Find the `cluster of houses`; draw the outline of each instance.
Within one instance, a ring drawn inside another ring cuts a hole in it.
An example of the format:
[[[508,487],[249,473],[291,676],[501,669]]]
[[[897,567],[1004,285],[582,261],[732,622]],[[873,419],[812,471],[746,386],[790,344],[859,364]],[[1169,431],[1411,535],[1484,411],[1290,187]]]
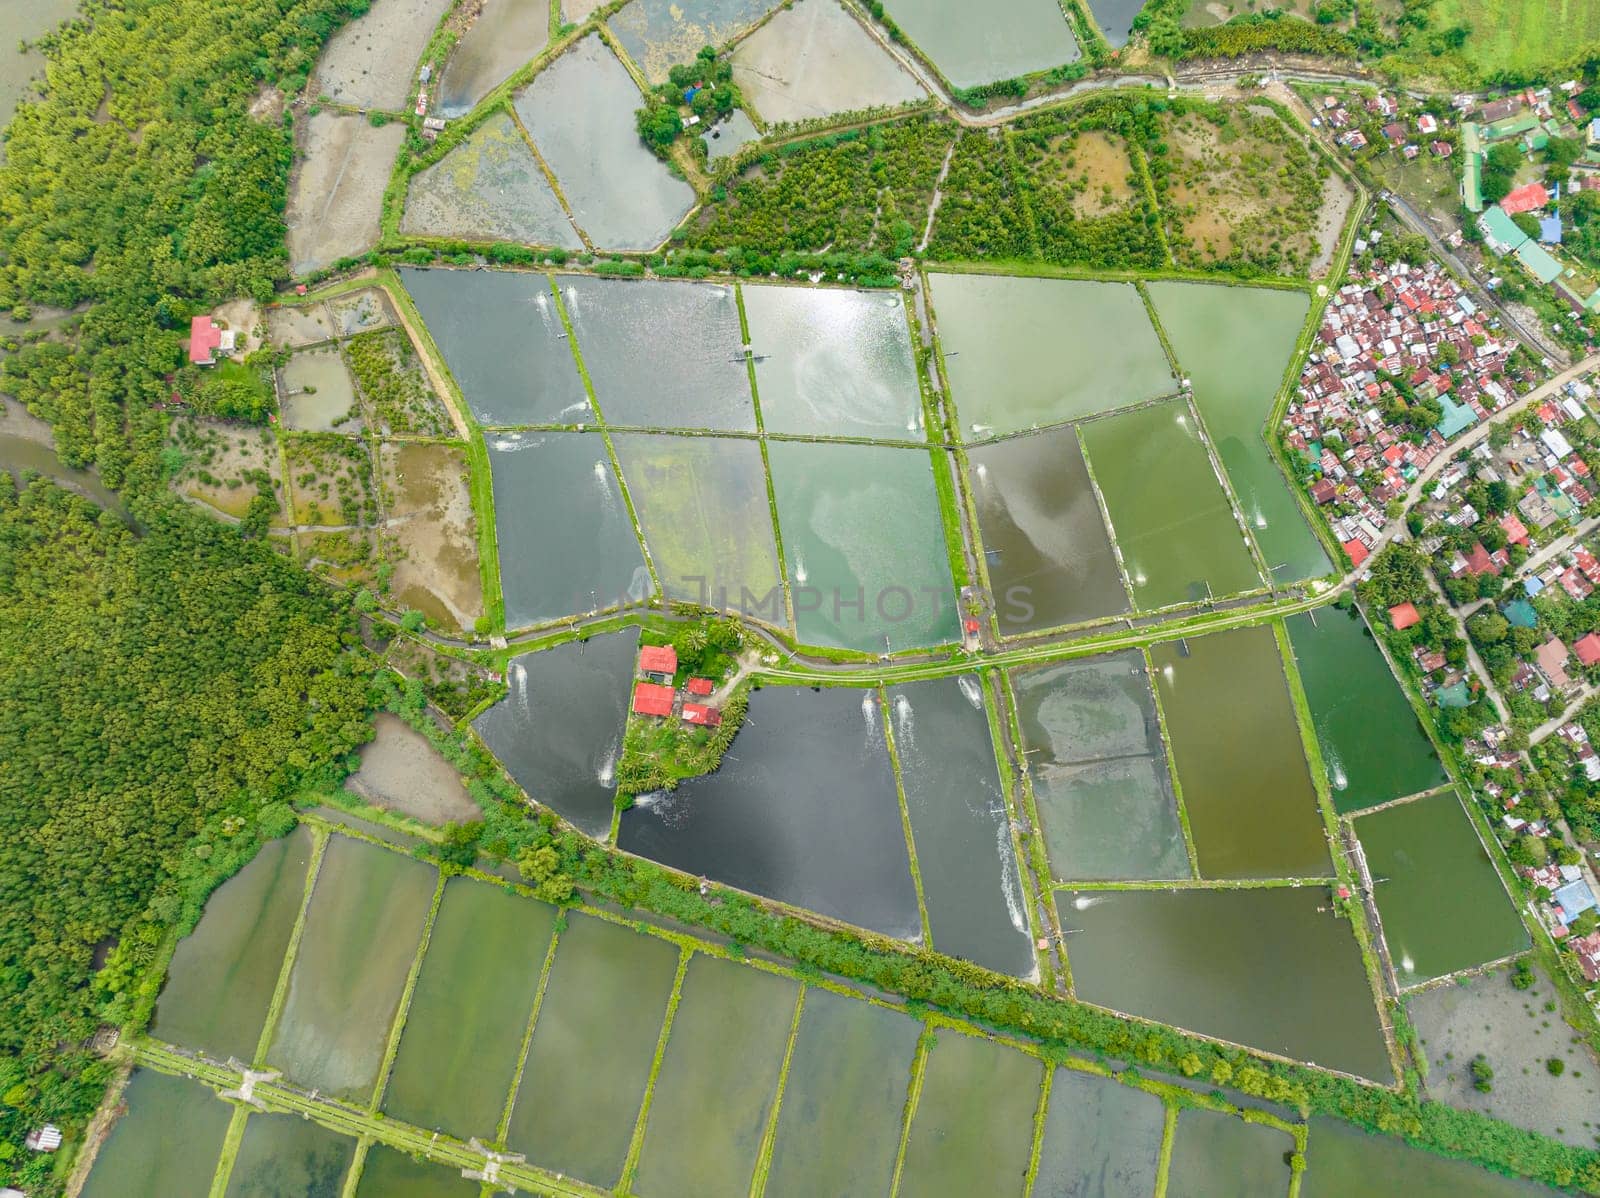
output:
[[[1516,341],[1498,338],[1480,319],[1475,305],[1440,265],[1376,264],[1369,274],[1342,287],[1326,309],[1317,346],[1309,356],[1284,421],[1284,444],[1308,462],[1310,496],[1323,509],[1352,563],[1359,567],[1381,535],[1385,505],[1403,496],[1411,483],[1460,433],[1512,401],[1517,392],[1508,372]],[[1403,384],[1413,396],[1437,401],[1444,415],[1429,429],[1391,423],[1389,414]]]
[[[1402,118],[1400,103],[1395,97],[1381,93],[1357,99],[1328,94],[1322,97],[1320,115],[1313,118],[1313,125],[1339,131],[1334,136],[1335,141],[1352,152],[1364,150],[1373,142],[1361,126],[1383,121],[1380,132],[1383,142],[1399,151],[1407,161],[1416,160],[1425,150],[1438,158],[1451,158],[1454,153],[1454,143],[1443,137],[1439,120],[1432,113],[1423,112],[1413,117]]]
[[[716,727],[722,723],[721,711],[707,702],[716,689],[713,681],[703,677],[690,677],[681,691],[673,685],[679,664],[676,650],[670,646],[646,646],[641,648],[638,663],[638,678],[635,683],[631,711],[638,716],[661,719],[680,719],[687,724],[704,727]]]
[[[1600,287],[1589,270],[1562,255],[1563,221],[1558,208],[1563,186],[1559,181],[1548,188],[1537,180],[1514,189],[1497,203],[1486,205],[1482,192],[1482,173],[1491,148],[1501,144],[1514,144],[1522,155],[1532,156],[1545,150],[1553,137],[1582,138],[1587,148],[1572,166],[1565,184],[1569,192],[1600,188],[1600,120],[1590,120],[1574,97],[1581,85],[1574,79],[1555,88],[1532,88],[1482,104],[1461,126],[1461,199],[1465,208],[1475,215],[1487,249],[1498,257],[1511,257],[1539,284],[1550,287],[1575,312],[1586,314],[1600,310]],[[1521,227],[1513,218],[1525,214],[1533,216],[1537,232]]]

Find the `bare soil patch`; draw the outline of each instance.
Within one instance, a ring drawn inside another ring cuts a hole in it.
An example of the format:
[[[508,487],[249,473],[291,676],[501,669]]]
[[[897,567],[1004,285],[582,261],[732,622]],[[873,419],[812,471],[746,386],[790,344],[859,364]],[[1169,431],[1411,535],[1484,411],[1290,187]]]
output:
[[[423,735],[389,712],[378,713],[375,738],[361,749],[359,770],[347,781],[347,788],[373,805],[435,825],[475,820],[482,814],[465,789],[457,772]]]
[[[291,180],[287,216],[291,269],[298,274],[308,273],[370,249],[380,237],[381,200],[396,156],[404,139],[404,126],[394,122],[375,128],[365,118],[323,111],[297,122],[302,160],[296,166]]]

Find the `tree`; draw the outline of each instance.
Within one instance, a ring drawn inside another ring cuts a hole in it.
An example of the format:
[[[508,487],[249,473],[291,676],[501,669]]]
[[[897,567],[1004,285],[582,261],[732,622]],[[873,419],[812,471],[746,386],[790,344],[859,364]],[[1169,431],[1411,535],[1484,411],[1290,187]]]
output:
[[[1504,617],[1494,611],[1484,611],[1475,614],[1467,620],[1468,633],[1474,643],[1480,646],[1497,644],[1505,640],[1509,634],[1510,624]]]
[[[1487,1093],[1491,1091],[1494,1072],[1486,1058],[1480,1054],[1471,1061],[1469,1068],[1474,1088],[1481,1092]]]
[[[1482,195],[1486,203],[1495,203],[1504,198],[1512,189],[1515,177],[1523,162],[1521,151],[1514,142],[1502,142],[1491,147],[1487,155],[1481,178]]]

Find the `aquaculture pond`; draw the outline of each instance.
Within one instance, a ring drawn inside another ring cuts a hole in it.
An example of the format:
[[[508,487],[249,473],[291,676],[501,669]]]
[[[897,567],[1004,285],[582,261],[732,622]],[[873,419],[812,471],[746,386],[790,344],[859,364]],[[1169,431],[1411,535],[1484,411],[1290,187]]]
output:
[[[358,255],[373,247],[380,238],[383,196],[395,160],[404,141],[405,125],[397,120],[374,126],[367,117],[330,108],[311,113],[308,119],[297,122],[297,152],[285,216],[291,272],[301,275],[331,266],[342,258]]]
[[[338,1098],[363,1103],[370,1100],[408,973],[414,961],[437,880],[434,868],[403,854],[339,835],[329,837],[290,976],[288,994],[267,1060],[293,1082]]]
[[[638,642],[638,630],[632,628],[514,657],[507,666],[507,696],[476,719],[473,729],[530,797],[552,809],[591,837],[606,837],[612,822],[615,768],[620,754]]]
[[[1402,988],[1511,955],[1528,947],[1529,937],[1472,823],[1453,792],[1448,791],[1359,817],[1353,825],[1362,846],[1390,958]]]
[[[485,434],[495,503],[496,538],[507,627],[512,629],[645,600],[654,589],[604,435],[597,432],[531,432]]]
[[[1117,615],[1129,610],[1130,600],[1074,428],[1069,426],[972,447],[968,452],[970,483],[1001,635],[1015,635]]]
[[[473,240],[510,241],[579,249],[582,244],[525,139],[508,115],[500,111],[487,119],[441,159],[410,178],[401,230],[406,233]]]
[[[355,1198],[476,1198],[481,1192],[481,1183],[463,1178],[459,1170],[416,1160],[395,1149],[373,1143],[365,1158]]]
[[[461,1138],[494,1138],[511,1089],[547,946],[555,925],[555,908],[529,901],[495,885],[459,878],[448,880],[408,1011],[398,1053],[384,1095],[385,1111],[404,1122],[443,1129]]]
[[[550,38],[550,7],[521,0],[485,0],[475,20],[454,46],[437,87],[436,113],[449,120],[466,114],[493,89],[542,50]]]
[[[1155,280],[1146,287],[1183,374],[1191,381],[1195,402],[1275,582],[1281,584],[1326,574],[1332,569],[1327,554],[1307,524],[1291,485],[1268,450],[1265,429],[1307,314],[1310,299],[1304,291],[1204,285]],[[1129,0],[1104,0],[1119,6]]]
[[[719,47],[759,19],[774,6],[774,0],[635,0],[610,18],[608,25],[631,59],[653,86],[665,82],[672,66],[692,61],[703,46]]]
[[[1071,880],[1113,880],[1191,877],[1191,869],[1143,654],[1133,650],[1048,667],[1015,671],[1010,675],[1037,813],[1053,876]]]
[[[1296,1150],[1294,1137],[1279,1128],[1247,1122],[1232,1114],[1199,1108],[1181,1110],[1176,1125],[1166,1194],[1171,1198],[1287,1198],[1291,1178],[1288,1156]]]
[[[1388,1081],[1391,1071],[1365,967],[1349,923],[1335,913],[1327,887],[1262,887],[1258,888],[1058,892],[1057,903],[1078,999],[1380,1081]]]
[[[761,134],[743,109],[735,109],[731,114],[702,134],[701,141],[707,148],[708,160],[713,163],[722,158],[730,156],[747,143],[759,139]]]
[[[1166,1113],[1161,1099],[1150,1093],[1095,1075],[1057,1067],[1053,1074],[1032,1195],[1042,1198],[1119,1198],[1154,1195]]]
[[[177,944],[150,1031],[155,1038],[201,1051],[214,1058],[252,1063],[292,931],[303,901],[313,837],[303,825],[288,836],[267,842],[247,865],[210,895],[197,928]]]
[[[887,1194],[891,1188],[909,1080],[922,1025],[898,1012],[822,989],[807,990],[782,1099],[766,1187],[766,1198],[812,1198],[816,1195]]]
[[[904,684],[887,691],[892,732],[919,869],[933,946],[940,952],[1019,977],[1033,976],[1036,966],[1026,904],[999,776],[982,684],[975,674]]]
[[[745,102],[754,108],[766,123],[809,121],[827,115],[902,104],[922,99],[927,95],[915,79],[888,54],[838,0],[803,0],[782,8],[760,29],[737,45],[732,56],[733,78]]]
[[[782,586],[761,446],[756,440],[618,433],[611,437],[658,578],[666,599],[739,611],[778,624],[784,624]]]
[[[506,1140],[511,1147],[544,1167],[603,1187],[613,1186],[619,1179],[645,1091],[678,965],[680,952],[672,943],[579,913],[567,914],[568,926],[560,933],[550,977],[540,1006]],[[559,1098],[553,1102],[548,1080],[559,1079]]]
[[[754,432],[756,424],[735,289],[728,285],[658,280],[625,280],[559,275],[556,279],[599,407],[608,426],[683,428]]]
[[[647,1198],[692,1194],[704,1198],[748,1193],[788,1043],[800,987],[792,980],[717,958],[697,955],[689,963],[667,1045],[655,1083],[637,1173],[631,1191]]]
[[[898,292],[866,292],[827,288],[744,286],[741,297],[748,325],[764,428],[767,432],[912,440],[923,440],[921,399],[903,299]],[[836,0],[803,0],[805,4],[834,4]]]
[[[1183,603],[1196,603],[1261,587],[1261,581],[1226,494],[1220,484],[1187,402],[1177,399],[1113,415],[1082,425],[1081,432],[1091,471],[1102,492],[1113,534],[1138,608],[1150,609]]]
[[[296,1114],[250,1114],[231,1172],[225,1198],[341,1198],[345,1176],[354,1158],[356,1141],[329,1130]]]
[[[337,348],[331,346],[301,351],[293,355],[279,372],[280,409],[284,427],[297,431],[330,431],[349,424],[345,431],[357,431],[361,421],[356,409],[354,384]]]
[[[799,639],[803,642],[882,653],[954,642],[959,636],[956,596],[930,454],[925,450],[839,443],[771,442],[768,451]]]
[[[1557,1192],[1535,1183],[1500,1176],[1461,1160],[1454,1160],[1410,1147],[1397,1138],[1369,1133],[1337,1120],[1322,1118],[1311,1121],[1307,1149],[1308,1168],[1300,1192],[1303,1198],[1344,1198],[1357,1193],[1374,1198],[1551,1198]]]
[[[645,796],[621,816],[619,847],[692,874],[710,878],[902,939],[918,939],[921,928],[891,761],[886,746],[877,691],[839,688],[766,687],[751,692],[746,721],[716,773],[683,782],[676,791]]]
[[[545,274],[522,272],[401,269],[400,277],[477,422],[491,426],[593,422],[594,417],[570,349],[561,317]]]
[[[1113,49],[1124,47],[1130,36],[1133,22],[1143,8],[1144,0],[1090,0],[1090,7],[1096,23]]]
[[[694,189],[671,172],[638,138],[633,117],[641,98],[632,78],[598,36],[589,36],[566,51],[536,77],[514,102],[514,108],[556,177],[576,221],[597,247],[607,249],[650,249],[660,244],[695,203]],[[699,43],[682,59],[693,59]],[[573,104],[573,96],[584,96],[584,104]]]
[[[1273,628],[1257,626],[1159,644],[1149,650],[1172,750],[1180,795],[1194,840],[1199,874],[1209,878],[1315,877],[1329,875],[1331,865],[1326,835]]]
[[[899,1192],[925,1198],[967,1198],[971,1195],[1023,1195],[1030,1161],[1034,1121],[1041,1094],[1043,1067],[1038,1060],[992,1041],[938,1028],[935,1043],[928,1053],[920,1092],[908,1136]]]
[[[143,1069],[135,1069],[121,1097],[128,1110],[116,1120],[95,1158],[93,1168],[81,1193],[83,1198],[198,1198],[208,1194],[234,1107],[220,1100],[212,1090],[193,1082]]]
[[[1009,79],[1076,61],[1081,53],[1060,7],[1052,0],[1001,0],[989,5],[974,5],[963,0],[893,0],[888,14],[916,46],[925,53],[954,88],[968,88],[995,81]]]
[[[317,63],[314,78],[314,94],[353,109],[375,108],[395,112],[409,106],[417,64],[445,11],[450,7],[449,0],[377,0],[359,17],[345,24],[329,38]]]
[[[1359,612],[1330,607],[1286,619],[1297,666],[1306,692],[1335,806],[1340,813],[1352,813],[1401,796],[1419,793],[1449,780],[1432,744]]]
[[[360,748],[360,768],[346,780],[346,788],[372,805],[436,826],[452,822],[469,822],[482,817],[482,810],[470,797],[456,768],[433,745],[426,736],[392,712],[380,711],[374,719],[375,737]]]
[[[970,440],[1081,418],[1177,392],[1177,383],[1138,292],[1131,284],[970,274],[933,274],[928,277],[945,371],[961,422],[961,434]],[[995,12],[972,9],[973,18],[998,24]],[[958,23],[951,12],[940,19],[948,27]],[[925,0],[940,7],[965,8],[939,0]]]

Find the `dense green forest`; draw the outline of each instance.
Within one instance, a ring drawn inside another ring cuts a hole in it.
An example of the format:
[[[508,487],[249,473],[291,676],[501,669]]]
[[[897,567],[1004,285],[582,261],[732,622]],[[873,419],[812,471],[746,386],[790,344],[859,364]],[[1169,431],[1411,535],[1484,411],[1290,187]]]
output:
[[[272,85],[293,92],[303,85],[323,41],[339,22],[368,8],[367,0],[92,0],[79,18],[41,43],[49,55],[47,95],[38,103],[22,105],[7,132],[6,160],[0,171],[0,310],[25,317],[32,308],[88,306],[76,346],[28,345],[0,366],[0,390],[16,394],[54,425],[59,449],[70,465],[97,463],[114,487],[139,471],[153,472],[160,425],[147,416],[151,405],[168,397],[167,376],[180,368],[189,314],[241,293],[266,298],[287,269],[283,215],[292,146],[288,127],[249,116],[252,100]]]
[[[0,472],[0,876],[0,1157],[15,1153],[25,1132],[45,1119],[76,1126],[98,1102],[103,1076],[80,1047],[104,1017],[121,1017],[160,981],[146,972],[171,930],[193,919],[208,888],[253,853],[260,835],[286,830],[284,797],[309,782],[337,772],[368,733],[366,670],[347,603],[270,549],[173,502],[135,505],[143,524],[137,534],[116,516],[41,480],[21,492]],[[116,944],[105,969],[90,982],[96,952]]]
[[[164,416],[153,407],[180,386],[202,407],[232,403],[227,387],[193,388],[182,350],[189,315],[242,292],[265,298],[288,270],[282,217],[292,148],[288,125],[251,117],[251,104],[274,88],[299,90],[328,34],[369,0],[88,0],[81,16],[40,42],[49,57],[44,98],[18,109],[0,168],[0,312],[21,321],[47,307],[82,311],[75,340],[27,340],[0,365],[0,386],[52,423],[62,457],[72,465],[98,464],[107,482],[125,489],[142,525],[137,534],[118,518],[42,482],[20,492],[0,475],[0,972],[0,1172],[36,1195],[53,1192],[52,1158],[22,1151],[25,1132],[47,1120],[76,1130],[102,1097],[107,1068],[83,1047],[100,1023],[138,1015],[159,985],[162,946],[193,920],[206,891],[293,822],[283,797],[309,780],[337,773],[368,731],[366,667],[346,604],[268,547],[161,498]]]

